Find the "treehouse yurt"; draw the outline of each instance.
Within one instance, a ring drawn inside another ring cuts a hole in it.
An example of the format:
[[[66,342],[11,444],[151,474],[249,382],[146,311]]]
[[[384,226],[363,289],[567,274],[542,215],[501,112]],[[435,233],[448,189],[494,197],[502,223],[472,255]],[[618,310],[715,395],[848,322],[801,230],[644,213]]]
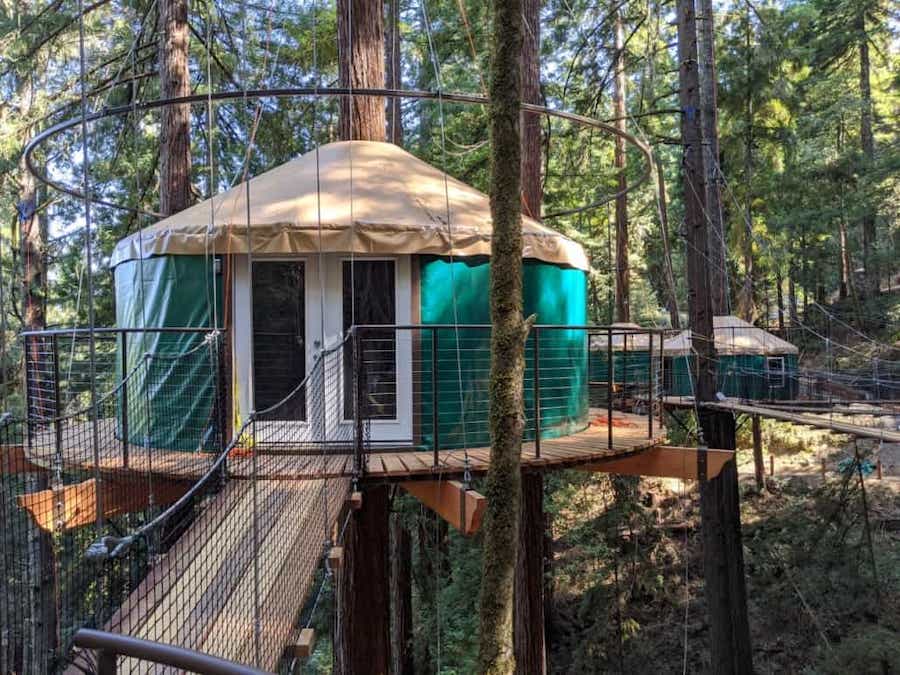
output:
[[[750,400],[786,400],[796,398],[798,391],[798,347],[735,316],[715,316],[714,321],[714,333],[717,362],[718,391],[726,396]],[[664,387],[669,396],[693,396],[696,379],[696,361],[693,355],[690,330],[685,330],[664,341]]]
[[[223,337],[230,428],[256,410],[262,423],[301,426],[311,422],[312,394],[295,398],[293,405],[275,406],[303,381],[323,352],[340,346],[350,326],[366,326],[370,340],[364,391],[373,442],[430,447],[438,434],[440,448],[488,446],[489,331],[478,326],[489,324],[491,221],[488,197],[391,143],[355,141],[328,144],[120,240],[114,251],[116,315],[119,328],[218,327]],[[586,323],[587,257],[579,244],[527,217],[523,219],[524,312],[542,325],[582,326]],[[155,446],[193,450],[209,425],[205,392],[221,385],[205,359],[194,366],[162,364],[146,376],[149,393],[167,390],[167,396],[148,395],[147,420],[128,427]],[[587,335],[581,329],[544,330],[539,338],[541,437],[559,436],[584,428],[588,421]],[[132,335],[123,361],[131,367],[149,352],[202,352],[209,335],[143,332]],[[353,354],[346,348],[331,390],[322,394],[338,424],[350,418]],[[525,397],[532,435],[535,388],[529,385],[533,367],[533,338],[529,337]],[[174,378],[194,383],[179,388]],[[164,415],[168,424],[153,424]],[[377,330],[378,325],[402,327]]]
[[[589,372],[590,382],[595,385],[606,385],[610,372],[609,363],[612,362],[612,381],[614,389],[646,388],[651,373],[658,375],[661,344],[658,335],[652,335],[635,323],[625,322],[612,323],[612,329],[618,329],[611,335],[611,349],[609,332],[601,332],[590,334],[589,345]]]

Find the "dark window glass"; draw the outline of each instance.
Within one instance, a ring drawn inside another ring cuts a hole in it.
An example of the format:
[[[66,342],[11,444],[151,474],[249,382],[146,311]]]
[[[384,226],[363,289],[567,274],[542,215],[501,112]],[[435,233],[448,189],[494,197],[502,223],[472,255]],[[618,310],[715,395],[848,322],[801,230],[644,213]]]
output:
[[[395,285],[395,262],[390,260],[362,260],[353,262],[345,261],[342,268],[343,282],[343,325],[345,332],[353,325],[394,325],[396,320]],[[361,380],[363,416],[372,419],[396,419],[396,337],[392,330],[380,331],[376,329],[362,332],[360,346],[362,367],[360,372]],[[352,344],[348,343],[344,358],[344,408],[345,418],[353,418],[354,369]]]
[[[255,408],[260,411],[278,403],[301,383],[306,374],[304,266],[302,262],[282,261],[265,261],[253,263],[253,351]],[[306,420],[305,392],[300,391],[284,404],[260,419],[281,420]]]

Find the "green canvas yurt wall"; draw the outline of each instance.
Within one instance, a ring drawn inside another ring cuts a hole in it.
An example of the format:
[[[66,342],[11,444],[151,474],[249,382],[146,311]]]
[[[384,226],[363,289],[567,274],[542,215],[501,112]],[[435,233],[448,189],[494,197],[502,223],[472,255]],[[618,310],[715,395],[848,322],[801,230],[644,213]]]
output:
[[[131,375],[127,384],[128,436],[131,443],[142,446],[147,440],[152,448],[191,451],[213,446],[216,430],[214,412],[216,382],[214,353],[205,342],[202,333],[125,333],[120,339],[119,349],[125,349],[125,366]],[[116,322],[118,328],[210,327],[212,323],[210,304],[213,299],[222,307],[222,288],[220,275],[212,284],[212,259],[191,255],[174,255],[122,262],[115,269]],[[122,396],[119,401],[119,433],[122,433]]]
[[[437,330],[438,358],[439,443],[442,448],[485,446],[489,444],[488,409],[488,384],[490,361],[490,332],[476,329]],[[587,375],[587,348],[585,331],[569,329],[543,329],[540,335],[541,438],[562,436],[584,428],[588,420]],[[485,258],[449,259],[423,255],[419,260],[420,318],[422,324],[489,324],[489,261]],[[535,314],[537,324],[578,326],[586,323],[587,279],[584,271],[527,259],[523,264],[524,315]],[[430,447],[433,441],[432,410],[431,335],[421,335],[421,434],[423,442]],[[527,438],[534,438],[533,336],[529,338],[526,348],[525,398]]]
[[[796,398],[798,394],[798,383],[797,374],[798,366],[796,354],[771,355],[745,354],[723,355],[718,357],[717,387],[720,392],[729,397],[753,400],[788,400]],[[694,356],[673,356],[666,358],[666,366],[665,385],[667,394],[677,396],[693,396],[696,385]],[[784,358],[784,377],[770,375],[767,369],[767,360],[771,357]]]

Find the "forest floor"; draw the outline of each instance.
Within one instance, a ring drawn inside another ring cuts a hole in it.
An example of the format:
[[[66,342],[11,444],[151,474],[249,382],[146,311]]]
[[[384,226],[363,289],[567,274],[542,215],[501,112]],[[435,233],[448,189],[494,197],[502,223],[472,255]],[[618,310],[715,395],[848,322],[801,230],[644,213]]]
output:
[[[763,423],[764,448],[776,458],[775,475],[760,494],[755,486],[748,428],[739,433],[744,552],[756,673],[838,674],[900,673],[900,476],[897,469],[899,450],[894,447],[860,444],[864,470],[872,469],[875,453],[880,451],[885,479],[879,481],[872,470],[864,481],[868,509],[864,510],[852,443],[845,438],[773,422]],[[604,477],[572,475],[562,478],[550,493],[554,518],[554,605],[551,670],[558,673],[704,673],[708,662],[708,629],[702,583],[703,565],[699,524],[699,497],[694,483],[642,478],[637,507],[619,509],[609,480]],[[872,537],[871,550],[866,535],[866,512]],[[827,467],[822,481],[822,459]]]

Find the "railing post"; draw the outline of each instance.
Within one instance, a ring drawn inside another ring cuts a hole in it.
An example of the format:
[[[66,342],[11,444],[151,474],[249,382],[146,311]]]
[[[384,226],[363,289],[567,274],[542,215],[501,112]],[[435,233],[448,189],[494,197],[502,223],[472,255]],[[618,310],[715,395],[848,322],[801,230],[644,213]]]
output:
[[[117,669],[117,654],[113,651],[102,649],[98,651],[97,658],[97,675],[116,675]]]
[[[664,408],[666,391],[665,384],[665,367],[664,352],[665,332],[660,332],[660,343],[659,347],[660,353],[659,361],[660,365],[660,385],[658,389],[659,393],[659,426],[663,427],[665,422],[664,417]]]
[[[653,352],[654,342],[652,330],[648,335],[649,341],[648,364],[648,395],[647,399],[648,403],[648,438],[653,439],[653,407],[654,389],[653,366]]]
[[[613,385],[614,371],[612,341],[613,337],[612,327],[607,327],[607,360],[608,366],[607,389],[607,405],[608,439],[608,450],[612,451],[613,445]]]
[[[128,373],[128,356],[127,351],[128,333],[124,331],[121,334],[121,358],[122,376],[121,397],[122,415],[121,413],[122,429],[122,451],[123,467],[128,469],[129,461],[129,440],[128,393],[128,381],[126,380]]]
[[[623,331],[623,354],[622,356],[623,368],[622,397],[623,409],[627,403],[628,388],[629,380],[628,374],[629,370],[629,359],[628,340],[629,334],[627,331]]]
[[[540,380],[540,360],[539,351],[540,347],[539,334],[539,328],[535,326],[533,329],[533,372],[535,431],[535,457],[540,459],[541,445],[541,403]]]
[[[353,363],[354,368],[355,438],[354,477],[359,478],[362,473],[364,445],[363,424],[363,403],[364,399],[363,388],[361,332],[358,328],[354,327],[352,335]]]
[[[59,377],[59,352],[58,337],[54,334],[51,340],[53,379],[54,411],[55,451],[57,460],[62,464],[62,420],[61,401]]]
[[[439,429],[439,412],[438,408],[439,388],[438,353],[438,338],[437,334],[438,328],[431,328],[431,370],[432,380],[431,384],[432,404],[433,456],[433,467],[436,468],[439,463],[440,440]]]

